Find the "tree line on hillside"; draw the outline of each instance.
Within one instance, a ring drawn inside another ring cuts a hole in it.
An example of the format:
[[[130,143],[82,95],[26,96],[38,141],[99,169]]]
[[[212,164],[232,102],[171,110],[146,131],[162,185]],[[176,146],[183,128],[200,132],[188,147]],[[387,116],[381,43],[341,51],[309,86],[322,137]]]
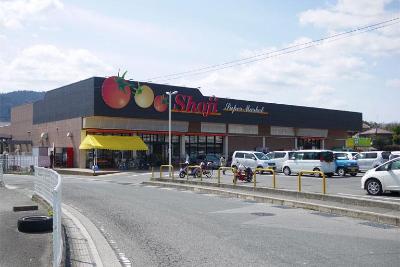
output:
[[[34,102],[38,100],[43,99],[45,92],[41,92],[29,91],[23,90],[25,91],[17,91],[6,93],[0,93],[0,121],[7,122],[11,121],[10,120],[11,114],[11,109],[12,107],[28,103]]]

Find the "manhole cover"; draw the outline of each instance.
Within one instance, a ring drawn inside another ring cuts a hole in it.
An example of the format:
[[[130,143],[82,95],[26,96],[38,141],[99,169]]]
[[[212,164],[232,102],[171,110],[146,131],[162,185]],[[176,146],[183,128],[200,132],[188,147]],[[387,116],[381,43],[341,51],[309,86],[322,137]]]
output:
[[[392,229],[396,227],[391,225],[386,224],[371,222],[361,222],[363,223],[359,223],[359,224],[373,227],[383,229]]]
[[[251,213],[251,215],[260,216],[272,216],[276,215],[272,213],[258,212],[253,212],[255,213]]]
[[[134,183],[118,183],[116,184],[123,185],[132,185]]]
[[[245,200],[242,202],[249,203],[257,203],[257,201],[251,200]]]

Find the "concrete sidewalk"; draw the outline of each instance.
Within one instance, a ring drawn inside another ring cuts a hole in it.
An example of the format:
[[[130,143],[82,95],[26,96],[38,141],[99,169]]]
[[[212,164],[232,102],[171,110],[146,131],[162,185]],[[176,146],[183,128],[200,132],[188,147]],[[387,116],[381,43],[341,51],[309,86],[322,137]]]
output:
[[[12,208],[16,206],[37,205],[28,196],[17,190],[11,190],[0,186],[0,266],[52,266],[52,233],[29,234],[19,232],[17,228],[18,219],[24,216],[35,215],[47,215],[47,211],[39,205],[39,210],[14,212]]]

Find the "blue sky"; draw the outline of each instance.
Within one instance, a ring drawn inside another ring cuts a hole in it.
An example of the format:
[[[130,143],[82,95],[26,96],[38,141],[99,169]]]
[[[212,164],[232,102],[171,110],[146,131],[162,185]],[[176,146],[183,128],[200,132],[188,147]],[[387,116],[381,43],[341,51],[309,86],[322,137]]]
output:
[[[400,0],[286,1],[118,1],[0,0],[0,93],[19,89],[48,90],[92,76],[114,76],[119,69],[128,71],[128,78],[143,80],[156,76],[179,72],[241,58],[299,43],[305,42],[400,16]],[[251,100],[349,110],[362,112],[365,120],[388,122],[399,121],[400,77],[400,23],[382,29],[316,47],[292,54],[229,69],[167,81],[161,79],[154,82],[200,87],[203,94]]]

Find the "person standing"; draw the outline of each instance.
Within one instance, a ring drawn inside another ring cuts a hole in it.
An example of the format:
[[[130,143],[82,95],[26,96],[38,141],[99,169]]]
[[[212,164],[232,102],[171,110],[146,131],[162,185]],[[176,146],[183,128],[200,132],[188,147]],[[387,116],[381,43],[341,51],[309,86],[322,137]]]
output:
[[[50,153],[49,159],[50,157],[50,168],[53,169],[54,163],[54,155],[52,150]]]
[[[220,167],[226,167],[226,159],[222,156],[221,155],[220,162]],[[225,176],[225,169],[223,169],[223,173]]]

